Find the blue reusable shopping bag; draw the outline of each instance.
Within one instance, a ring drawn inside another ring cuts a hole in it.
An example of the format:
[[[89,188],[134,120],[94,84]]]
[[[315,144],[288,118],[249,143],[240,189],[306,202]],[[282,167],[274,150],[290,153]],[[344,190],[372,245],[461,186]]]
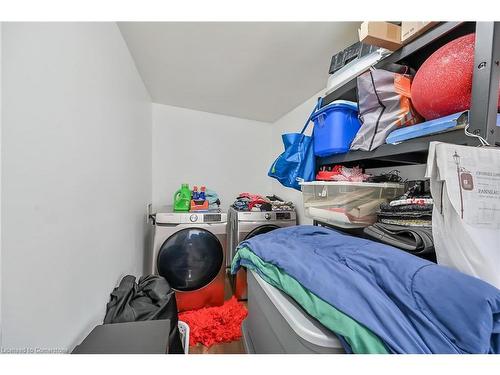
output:
[[[272,165],[267,175],[276,179],[284,186],[293,188],[300,191],[299,181],[312,181],[315,177],[315,159],[313,145],[313,140],[311,136],[303,135],[315,112],[321,107],[322,99],[319,98],[317,104],[309,117],[300,133],[293,133],[283,134],[282,137],[285,151],[279,155]]]

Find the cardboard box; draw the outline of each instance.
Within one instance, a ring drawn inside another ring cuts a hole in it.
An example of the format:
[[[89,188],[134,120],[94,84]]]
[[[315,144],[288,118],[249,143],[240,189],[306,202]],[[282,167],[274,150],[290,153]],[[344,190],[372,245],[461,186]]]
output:
[[[360,42],[388,49],[389,50],[394,51],[398,49],[402,46],[401,39],[401,27],[392,23],[384,22],[373,22],[363,22],[359,30],[359,36]]]
[[[403,21],[401,27],[401,41],[404,45],[410,42],[427,31],[439,22],[426,21],[420,22],[409,22]]]

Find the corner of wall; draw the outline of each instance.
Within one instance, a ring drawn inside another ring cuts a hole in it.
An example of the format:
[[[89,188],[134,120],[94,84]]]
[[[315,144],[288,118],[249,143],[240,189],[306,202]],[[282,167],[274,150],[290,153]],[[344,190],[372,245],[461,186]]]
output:
[[[130,59],[133,63],[137,76],[140,77],[144,90],[144,91],[148,97],[149,100],[152,104],[152,96],[137,66],[137,63],[124,37],[119,26],[118,27],[118,22],[113,22],[113,23],[118,31],[119,34],[122,41],[126,48],[130,57]]]

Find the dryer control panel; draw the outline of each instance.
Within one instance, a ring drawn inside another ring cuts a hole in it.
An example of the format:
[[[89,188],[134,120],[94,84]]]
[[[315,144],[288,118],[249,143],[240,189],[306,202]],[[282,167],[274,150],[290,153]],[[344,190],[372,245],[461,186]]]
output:
[[[222,220],[222,215],[213,213],[212,214],[208,213],[204,213],[206,214],[203,214],[203,222],[209,223],[212,222],[221,222]]]
[[[292,219],[292,216],[290,212],[276,212],[276,220],[290,220]],[[293,218],[294,220],[295,218],[295,217]]]

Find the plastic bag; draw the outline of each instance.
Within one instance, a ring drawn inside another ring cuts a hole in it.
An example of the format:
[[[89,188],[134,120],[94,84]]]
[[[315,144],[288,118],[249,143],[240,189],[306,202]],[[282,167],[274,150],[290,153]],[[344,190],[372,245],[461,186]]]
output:
[[[319,97],[317,104],[309,117],[300,133],[293,133],[283,134],[282,138],[284,146],[284,152],[278,156],[272,165],[268,173],[269,176],[278,180],[283,186],[293,188],[300,191],[299,181],[312,181],[315,177],[315,158],[313,144],[313,140],[311,136],[306,136],[304,133],[314,114],[321,106],[322,101]]]
[[[106,314],[103,322],[104,324],[152,320],[170,319],[169,353],[184,353],[181,342],[178,326],[178,315],[176,301],[174,291],[163,277],[152,275],[144,276],[140,278],[138,283],[135,282],[135,277],[131,275],[127,275],[120,282],[119,286],[115,288],[111,294],[109,302],[106,307]]]
[[[387,136],[395,129],[415,124],[424,121],[414,109],[410,101],[412,73],[409,67],[394,64],[390,64],[388,70],[378,69],[373,69],[361,75],[357,78],[359,117],[362,124],[351,145],[350,150],[359,150],[370,151],[385,143]]]

